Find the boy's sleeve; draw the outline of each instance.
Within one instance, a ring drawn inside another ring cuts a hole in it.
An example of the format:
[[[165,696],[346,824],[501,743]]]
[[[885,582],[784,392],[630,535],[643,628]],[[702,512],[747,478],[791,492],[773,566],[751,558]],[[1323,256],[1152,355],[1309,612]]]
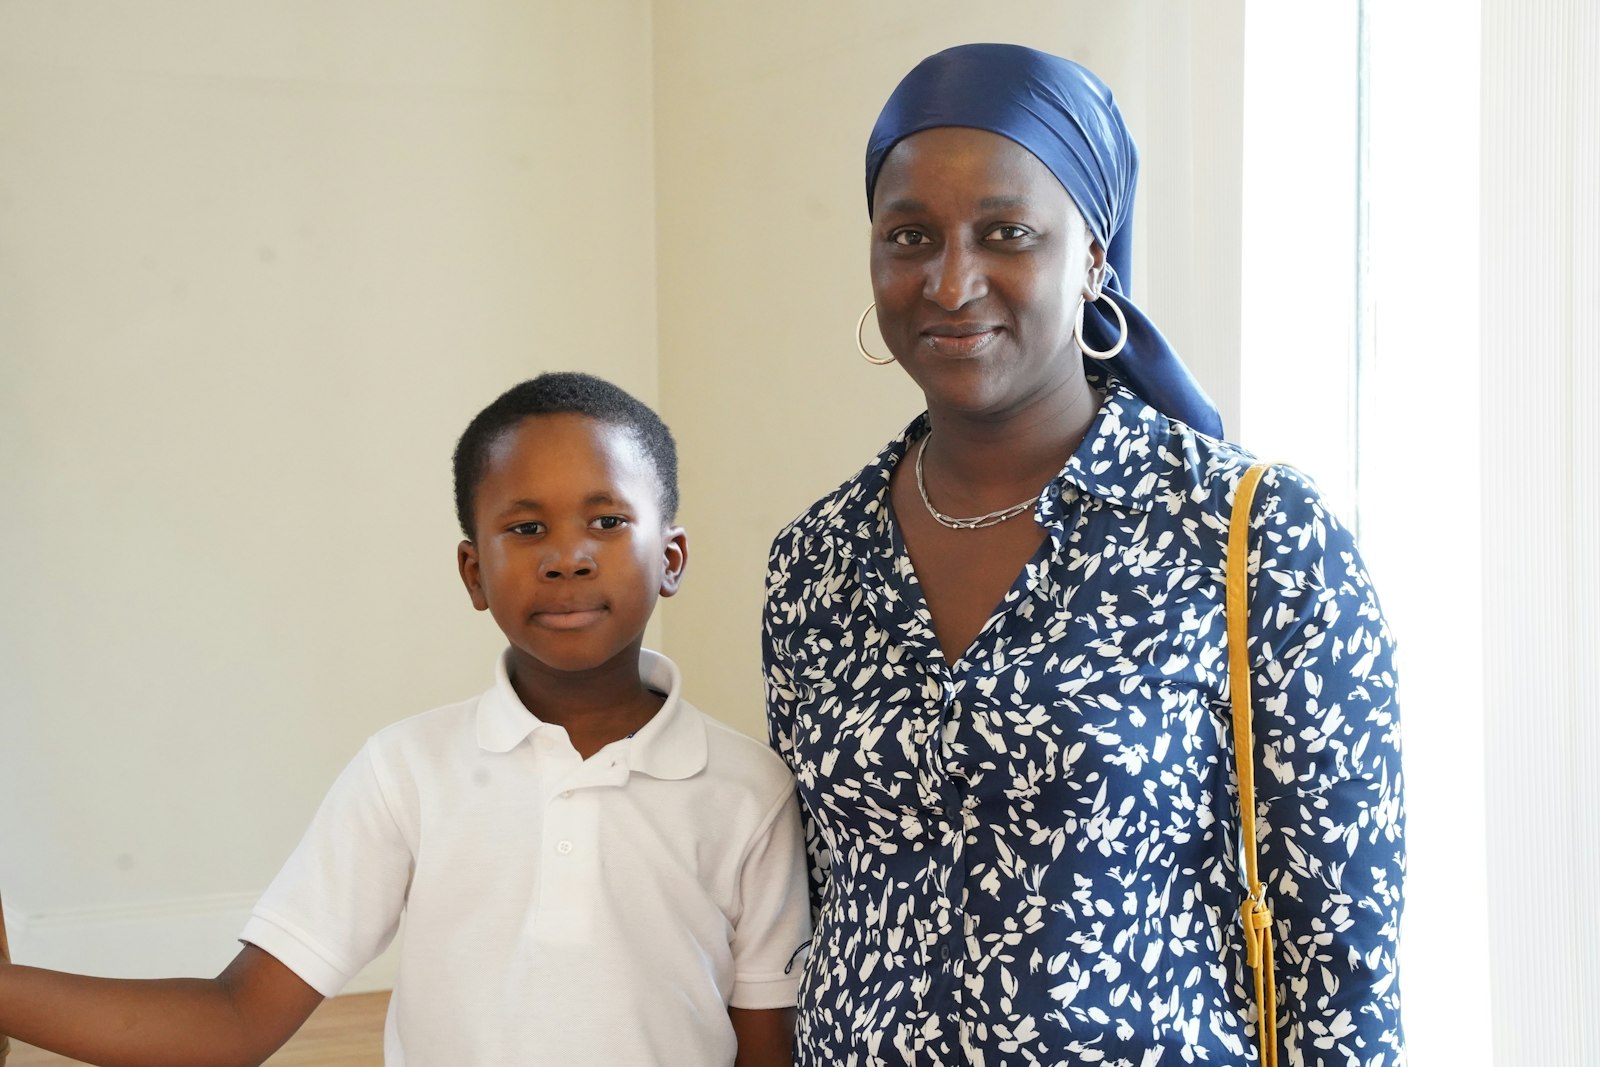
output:
[[[1276,923],[1276,976],[1285,996],[1280,1002],[1280,1037],[1292,1063],[1328,1067],[1335,1064],[1394,1065],[1405,1059],[1395,962],[1404,870],[1404,818],[1393,639],[1353,539],[1298,471],[1276,467],[1264,482],[1250,539],[1261,561],[1252,582],[1250,622],[1260,870]]]
[[[811,920],[798,806],[792,785],[785,784],[746,852],[740,871],[740,910],[732,941],[735,977],[730,1006],[747,1009],[791,1008],[796,1004],[801,972],[802,951],[811,937]]]
[[[299,845],[259,901],[239,938],[273,955],[325,997],[332,997],[390,943],[397,929],[411,873],[413,854],[385,799],[369,742],[335,781]]]

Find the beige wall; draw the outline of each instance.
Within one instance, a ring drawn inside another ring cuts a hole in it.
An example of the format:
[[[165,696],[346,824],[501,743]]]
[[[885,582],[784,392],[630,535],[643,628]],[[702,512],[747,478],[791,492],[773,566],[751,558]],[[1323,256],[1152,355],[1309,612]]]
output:
[[[658,7],[655,27],[661,402],[680,440],[693,564],[685,589],[667,609],[667,649],[682,665],[700,704],[752,733],[762,733],[758,626],[766,549],[777,528],[853,473],[921,410],[919,396],[895,366],[869,366],[856,351],[852,330],[870,299],[863,165],[866,138],[885,98],[906,71],[930,52],[968,40],[1029,43],[1085,62],[1113,87],[1144,150],[1135,291],[1218,398],[1231,425],[1237,407],[1239,63],[1242,51],[1242,4],[1213,5],[1206,20],[1190,20],[1189,5],[1042,0],[989,6],[961,2],[877,3],[837,0],[782,7],[704,0]],[[868,322],[869,349],[884,350]]]
[[[455,574],[448,454],[465,421],[500,389],[539,370],[580,365],[656,399],[650,9],[646,0],[573,3],[168,3],[0,4],[0,648],[0,881],[22,958],[106,970],[200,969],[231,956],[239,915],[288,853],[336,771],[376,726],[481,689],[500,641],[491,621],[472,612]]]
[[[1234,129],[1210,116],[1236,107],[1241,0],[1212,7],[1200,26],[1177,4],[1023,0],[1001,6],[903,0],[792,5],[591,0],[586,4],[90,3],[0,5],[0,684],[0,880],[20,957],[111,974],[204,971],[227,959],[243,913],[286,855],[332,777],[367,733],[390,720],[479,690],[499,640],[488,618],[471,614],[454,573],[447,454],[466,418],[504,386],[544,369],[581,366],[658,402],[681,440],[692,566],[684,593],[664,605],[659,626],[699,705],[753,733],[762,732],[756,623],[766,545],[777,527],[857,468],[920,407],[896,369],[860,362],[850,334],[869,296],[860,155],[878,106],[903,71],[928,52],[967,39],[1019,40],[1083,59],[1114,85],[1146,150],[1138,291],[1233,415],[1237,317],[1226,234],[1237,230]]]

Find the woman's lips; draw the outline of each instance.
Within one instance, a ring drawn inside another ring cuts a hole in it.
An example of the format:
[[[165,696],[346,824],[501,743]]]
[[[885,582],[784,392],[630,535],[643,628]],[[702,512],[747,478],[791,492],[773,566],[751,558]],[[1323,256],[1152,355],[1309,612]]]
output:
[[[930,327],[922,332],[923,343],[929,348],[942,355],[954,357],[969,357],[987,347],[1000,333],[999,327],[963,326]]]

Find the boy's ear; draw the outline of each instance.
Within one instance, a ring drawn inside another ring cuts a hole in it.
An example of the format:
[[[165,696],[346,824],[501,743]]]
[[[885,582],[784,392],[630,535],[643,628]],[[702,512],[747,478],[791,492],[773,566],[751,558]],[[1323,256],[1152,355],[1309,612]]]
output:
[[[659,592],[661,597],[670,597],[678,591],[687,562],[688,551],[686,533],[683,528],[673,526],[665,531],[663,548],[665,565],[663,571]]]
[[[469,540],[464,540],[459,543],[457,557],[459,573],[475,609],[481,611],[487,610],[488,606],[481,584],[477,550],[475,544]]]

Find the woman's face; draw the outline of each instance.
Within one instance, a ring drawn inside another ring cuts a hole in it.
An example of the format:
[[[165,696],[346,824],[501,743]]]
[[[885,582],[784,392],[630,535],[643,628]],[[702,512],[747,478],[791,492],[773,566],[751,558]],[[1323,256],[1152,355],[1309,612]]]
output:
[[[871,270],[880,331],[894,356],[922,389],[931,410],[1002,418],[1083,378],[1082,361],[1071,332],[1090,268],[1104,258],[1066,191],[1044,164],[1014,141],[988,131],[945,126],[912,134],[890,150],[875,185]]]

